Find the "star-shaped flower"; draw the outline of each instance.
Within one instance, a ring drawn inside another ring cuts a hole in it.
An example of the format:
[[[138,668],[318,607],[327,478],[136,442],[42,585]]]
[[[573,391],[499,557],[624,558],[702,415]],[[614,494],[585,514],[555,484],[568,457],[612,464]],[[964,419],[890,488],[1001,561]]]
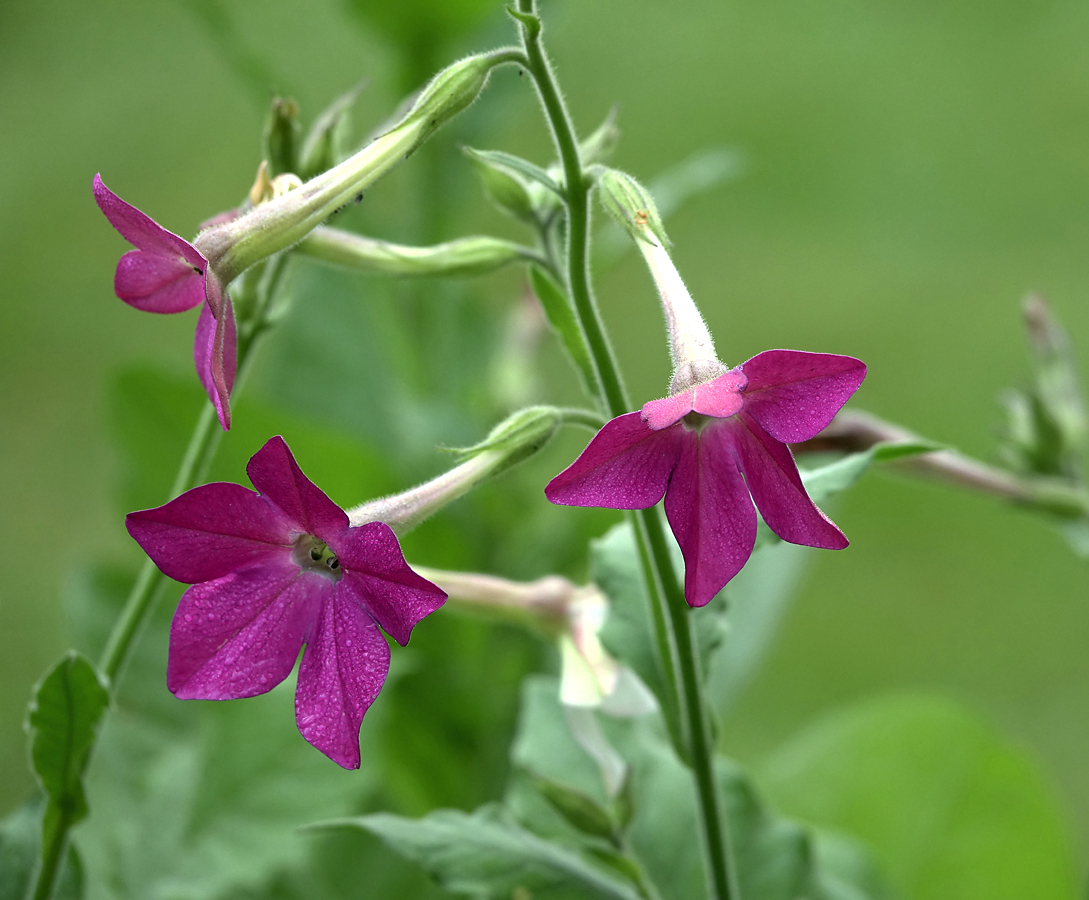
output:
[[[216,409],[223,429],[230,427],[229,397],[236,375],[236,326],[231,300],[208,261],[192,244],[163,228],[149,217],[111,192],[96,173],[94,180],[94,196],[101,210],[119,233],[136,248],[124,254],[117,265],[114,284],[116,294],[123,301],[140,310],[162,314],[182,312],[203,304],[196,330],[194,345],[194,360],[198,375]]]
[[[387,675],[391,651],[378,625],[400,644],[406,644],[416,623],[443,604],[446,594],[407,566],[392,529],[381,521],[350,527],[348,516],[303,474],[282,438],[274,437],[252,457],[246,470],[257,492],[229,483],[208,484],[189,491],[160,508],[132,513],[125,520],[130,533],[167,576],[192,585],[182,596],[171,627],[167,685],[181,699],[232,699],[265,693],[289,676],[302,644],[307,645],[300,665],[295,701],[297,726],[307,741],[346,769],[360,765],[359,731],[364,714],[376,698]]]
[[[752,358],[743,365],[606,423],[574,463],[550,482],[545,495],[556,504],[627,509],[649,508],[665,497],[665,513],[685,559],[685,596],[690,606],[704,606],[744,565],[753,550],[757,530],[756,505],[768,526],[784,541],[828,549],[843,549],[849,541],[807,496],[788,444],[810,439],[823,429],[860,385],[866,373],[865,365],[854,357],[771,349]]]

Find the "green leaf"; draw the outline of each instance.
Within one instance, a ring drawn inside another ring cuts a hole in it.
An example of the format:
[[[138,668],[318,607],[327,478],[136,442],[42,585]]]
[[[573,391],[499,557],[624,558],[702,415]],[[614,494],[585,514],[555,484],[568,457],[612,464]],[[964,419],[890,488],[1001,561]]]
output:
[[[669,695],[660,672],[647,592],[634,534],[629,523],[622,523],[591,543],[591,578],[603,591],[610,600],[609,615],[599,636],[606,648],[616,658],[633,669],[663,703]],[[710,657],[722,643],[726,635],[725,596],[721,594],[705,607],[689,611],[694,625],[702,672],[706,674]],[[683,559],[676,543],[670,538],[670,547],[677,572],[683,572]]]
[[[28,727],[31,737],[31,758],[34,769],[47,796],[47,805],[43,819],[43,841],[49,842],[58,828],[75,824],[87,816],[88,809],[83,786],[83,776],[96,734],[98,723],[109,703],[109,695],[92,665],[75,651],[70,651],[51,670],[36,688],[29,708]]]
[[[563,188],[556,181],[546,170],[520,157],[501,151],[478,150],[470,147],[465,147],[464,152],[479,162],[485,164],[491,168],[506,171],[511,174],[521,176],[544,187],[561,199],[565,199]]]
[[[44,799],[39,795],[35,795],[0,823],[0,900],[26,900],[39,862],[41,847],[41,827]],[[63,868],[55,885],[51,900],[77,900],[83,896],[83,867],[75,847],[70,844]]]
[[[530,280],[534,292],[539,299],[549,321],[575,365],[582,379],[584,387],[588,393],[593,394],[592,388],[597,382],[597,375],[591,359],[591,355],[582,329],[569,298],[555,283],[550,277],[534,265],[530,270]]]
[[[864,838],[875,850],[895,884],[909,900],[1067,900],[1076,894],[1070,844],[1058,807],[1038,766],[1021,750],[1001,738],[991,727],[950,699],[923,696],[896,696],[872,700],[827,716],[781,747],[761,769],[761,782],[780,809],[818,824],[845,830]]]
[[[576,851],[542,839],[511,820],[496,806],[488,806],[469,814],[454,810],[439,810],[415,820],[384,813],[322,824],[326,827],[338,825],[363,828],[379,836],[397,853],[416,862],[451,892],[506,899],[520,889],[531,892],[569,886],[580,889],[584,896],[612,900],[638,900],[639,894],[613,870],[602,868]]]

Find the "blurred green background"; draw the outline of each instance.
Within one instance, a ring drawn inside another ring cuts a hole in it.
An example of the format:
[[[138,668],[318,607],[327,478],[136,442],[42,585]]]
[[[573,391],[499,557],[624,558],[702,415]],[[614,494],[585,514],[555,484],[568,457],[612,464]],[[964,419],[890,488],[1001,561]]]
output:
[[[1028,290],[1042,291],[1069,329],[1089,371],[1089,7],[1074,0],[644,0],[581,2],[544,2],[550,47],[579,128],[588,133],[616,102],[623,136],[614,164],[646,179],[704,147],[736,146],[748,160],[744,176],[691,201],[669,224],[679,267],[731,364],[772,346],[855,354],[871,367],[856,404],[986,460],[995,460],[998,391],[1028,377],[1017,303]],[[71,641],[60,598],[77,571],[100,558],[128,565],[139,557],[121,524],[126,501],[140,496],[111,435],[124,425],[114,383],[135,363],[190,381],[193,315],[162,317],[139,314],[112,296],[112,270],[124,245],[92,203],[93,173],[170,229],[191,236],[201,220],[238,202],[253,179],[270,87],[298,99],[305,119],[362,78],[371,79],[356,108],[357,138],[383,119],[409,89],[454,55],[512,40],[500,3],[417,4],[423,27],[380,13],[384,4],[237,0],[228,4],[3,0],[0,24],[0,547],[0,813],[17,806],[31,789],[21,723],[31,684]],[[973,707],[1042,765],[1077,848],[1089,844],[1089,584],[1086,567],[1043,522],[983,497],[872,473],[833,510],[853,545],[843,554],[814,553],[797,601],[762,671],[727,721],[722,744],[743,761],[758,761],[821,712],[890,691],[939,692]],[[299,268],[300,296],[321,297],[266,343],[245,393],[271,429],[321,429],[372,455],[339,450],[336,437],[296,447],[302,466],[344,506],[441,470],[446,460],[431,447],[479,438],[499,404],[483,384],[495,367],[456,340],[465,333],[503,340],[504,318],[520,298],[521,280],[513,271],[453,288],[431,283],[408,287]],[[481,102],[344,218],[377,237],[423,241],[480,231],[525,238],[482,199],[457,142],[517,152],[543,165],[552,155],[527,82],[504,70]],[[420,564],[491,567],[513,577],[536,577],[555,567],[584,578],[585,552],[537,492],[578,450],[574,434],[472,502],[506,539],[466,535],[456,509],[406,545]],[[600,272],[598,291],[632,395],[640,402],[663,394],[669,367],[652,286],[633,255]],[[573,402],[578,386],[549,342],[532,399]],[[266,436],[255,425],[226,436],[223,454],[238,469]],[[550,665],[539,647],[499,631],[511,667]],[[601,533],[613,518],[591,513],[577,519],[582,532]],[[491,789],[485,784],[444,801],[474,805]],[[393,447],[416,447],[416,456],[383,466]],[[513,726],[504,706],[498,752]],[[343,467],[374,460],[367,476]]]

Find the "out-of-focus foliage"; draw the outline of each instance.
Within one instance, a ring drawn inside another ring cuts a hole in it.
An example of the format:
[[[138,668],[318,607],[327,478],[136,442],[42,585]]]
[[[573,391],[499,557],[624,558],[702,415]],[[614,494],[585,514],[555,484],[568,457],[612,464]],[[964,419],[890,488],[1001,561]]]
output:
[[[1033,759],[998,736],[989,726],[951,700],[924,696],[893,696],[872,701],[831,714],[788,742],[762,766],[760,781],[778,807],[809,822],[850,832],[872,845],[894,883],[908,900],[1013,900],[1027,897],[1062,900],[1074,897],[1076,882],[1064,827],[1047,784]]]

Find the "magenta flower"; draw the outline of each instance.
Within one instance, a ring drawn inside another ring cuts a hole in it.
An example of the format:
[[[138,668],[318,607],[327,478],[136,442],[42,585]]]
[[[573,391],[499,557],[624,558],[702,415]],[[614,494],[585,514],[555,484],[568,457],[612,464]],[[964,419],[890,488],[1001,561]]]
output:
[[[865,365],[853,357],[772,349],[719,376],[608,422],[573,464],[548,483],[546,497],[557,504],[625,509],[649,508],[665,497],[665,513],[685,559],[685,595],[690,606],[704,606],[741,570],[753,550],[757,530],[756,505],[768,526],[784,541],[827,549],[843,549],[849,541],[808,497],[787,444],[808,440],[824,429],[866,376]]]
[[[297,726],[306,740],[346,769],[360,765],[359,731],[364,714],[376,698],[387,675],[391,651],[378,625],[400,644],[407,643],[415,623],[441,606],[447,595],[408,567],[392,529],[381,521],[350,527],[348,516],[301,472],[283,438],[273,437],[251,459],[246,470],[258,493],[232,483],[214,483],[192,489],[164,506],[130,514],[125,522],[131,535],[167,576],[192,585],[182,596],[172,622],[167,673],[168,688],[181,699],[233,699],[265,693],[287,678],[304,643],[295,699]]]
[[[116,270],[114,284],[116,296],[137,309],[162,314],[186,311],[203,303],[195,334],[194,360],[198,375],[216,409],[223,428],[230,428],[229,398],[236,375],[236,327],[231,301],[207,260],[192,244],[163,228],[139,210],[122,200],[105,186],[97,173],[93,181],[95,201],[115,229],[136,248],[122,255]]]

